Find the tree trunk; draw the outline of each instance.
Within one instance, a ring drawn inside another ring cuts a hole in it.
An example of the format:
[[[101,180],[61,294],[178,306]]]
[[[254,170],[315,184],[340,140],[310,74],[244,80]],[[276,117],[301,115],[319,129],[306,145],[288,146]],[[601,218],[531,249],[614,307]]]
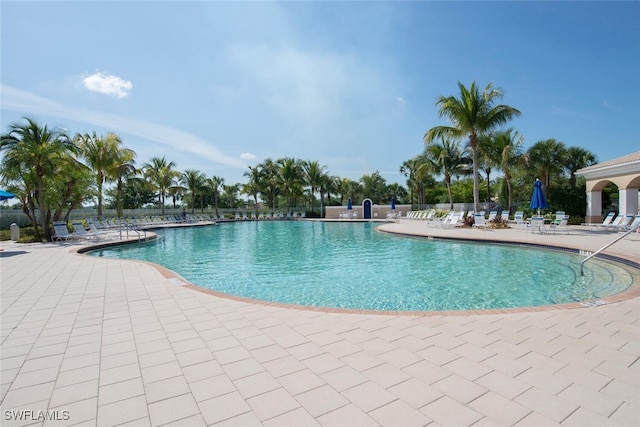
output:
[[[505,179],[507,184],[508,198],[508,206],[507,210],[509,211],[510,214],[510,210],[512,203],[512,190],[511,181],[510,177],[506,174],[505,175]]]
[[[488,205],[490,201],[490,175],[491,169],[489,168],[486,169],[487,177],[486,183],[487,185],[487,194],[486,201]]]
[[[445,182],[447,187],[450,204],[450,210],[453,210],[452,192],[451,185],[451,180],[449,175],[445,176]]]
[[[473,166],[473,188],[474,208],[474,212],[480,212],[479,197],[479,191],[478,168],[478,154],[477,147],[478,143],[477,136],[472,134],[470,137],[470,146],[472,150]]]

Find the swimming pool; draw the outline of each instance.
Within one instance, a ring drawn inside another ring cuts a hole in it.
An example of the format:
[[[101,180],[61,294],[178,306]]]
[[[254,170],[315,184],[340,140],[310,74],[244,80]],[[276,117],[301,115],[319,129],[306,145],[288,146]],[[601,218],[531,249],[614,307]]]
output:
[[[375,223],[337,223],[298,221],[248,221],[205,227],[178,228],[157,230],[162,239],[150,243],[113,247],[91,252],[95,256],[147,260],[164,266],[178,273],[195,285],[232,295],[274,302],[351,309],[418,311],[488,309],[538,306],[591,300],[618,293],[640,281],[638,272],[621,264],[610,263],[595,259],[587,264],[584,277],[579,276],[579,264],[583,258],[574,254],[509,245],[433,240],[390,235],[375,231]]]

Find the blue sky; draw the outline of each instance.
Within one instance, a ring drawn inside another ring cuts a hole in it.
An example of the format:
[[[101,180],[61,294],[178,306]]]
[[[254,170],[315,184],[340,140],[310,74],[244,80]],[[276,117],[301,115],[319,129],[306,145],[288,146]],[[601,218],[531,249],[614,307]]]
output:
[[[491,82],[504,90],[503,102],[519,109],[523,114],[509,124],[525,136],[525,148],[547,138],[590,149],[601,162],[640,150],[640,30],[640,2],[262,2],[179,2],[175,1],[43,2],[1,1],[1,125],[4,133],[10,124],[26,116],[76,132],[118,133],[127,147],[137,151],[139,165],[158,155],[174,161],[179,170],[198,169],[210,176],[224,176],[226,183],[247,182],[243,174],[249,165],[286,156],[322,162],[331,174],[354,179],[378,171],[390,182],[406,183],[399,170],[402,163],[423,151],[423,134],[431,127],[447,123],[438,117],[435,102],[440,95],[456,95],[458,80],[468,86],[474,80],[482,87]]]

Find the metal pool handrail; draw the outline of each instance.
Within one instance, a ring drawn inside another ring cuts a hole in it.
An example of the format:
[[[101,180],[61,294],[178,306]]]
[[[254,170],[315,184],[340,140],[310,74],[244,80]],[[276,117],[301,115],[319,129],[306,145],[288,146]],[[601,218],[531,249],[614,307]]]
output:
[[[625,237],[631,233],[637,230],[640,228],[640,224],[623,233],[623,234],[604,246],[588,256],[581,262],[580,267],[580,272],[581,276],[584,276],[583,266],[587,261],[603,251],[612,245]]]

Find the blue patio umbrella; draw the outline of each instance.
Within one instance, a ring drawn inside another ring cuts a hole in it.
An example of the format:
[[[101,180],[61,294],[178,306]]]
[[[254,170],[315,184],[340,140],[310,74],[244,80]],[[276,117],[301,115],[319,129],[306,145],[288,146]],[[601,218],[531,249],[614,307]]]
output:
[[[391,210],[394,211],[395,211],[396,208],[395,203],[395,198],[392,198],[391,201]]]
[[[347,205],[347,210],[352,210],[352,203],[351,198],[348,198]]]
[[[0,201],[3,201],[17,196],[13,195],[15,194],[0,189]]]
[[[536,179],[533,190],[532,197],[530,204],[530,209],[537,209],[539,216],[540,214],[540,209],[544,209],[549,207],[544,195],[542,188],[542,184],[540,180]]]

